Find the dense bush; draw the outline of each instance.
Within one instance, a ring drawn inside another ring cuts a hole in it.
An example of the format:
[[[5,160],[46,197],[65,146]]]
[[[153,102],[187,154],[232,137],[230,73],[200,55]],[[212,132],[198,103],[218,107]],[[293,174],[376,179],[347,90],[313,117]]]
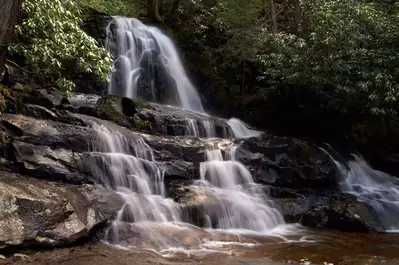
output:
[[[111,69],[111,58],[107,51],[103,48],[98,47],[97,42],[82,31],[80,27],[81,21],[79,17],[80,11],[72,1],[50,0],[25,0],[23,3],[23,10],[25,17],[24,21],[17,28],[17,34],[18,42],[9,49],[14,52],[22,54],[25,58],[29,68],[40,75],[57,83],[59,87],[65,90],[67,95],[74,86],[73,81],[64,78],[64,69],[66,64],[77,63],[78,67],[83,71],[96,74],[104,83],[108,81],[108,74]]]

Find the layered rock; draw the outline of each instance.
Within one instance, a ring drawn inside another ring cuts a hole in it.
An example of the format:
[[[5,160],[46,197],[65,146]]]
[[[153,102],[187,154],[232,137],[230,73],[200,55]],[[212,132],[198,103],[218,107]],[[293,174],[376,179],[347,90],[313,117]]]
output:
[[[123,203],[122,199],[115,193],[100,187],[88,185],[77,186],[55,183],[21,176],[17,174],[5,171],[0,171],[0,248],[11,246],[60,246],[70,244],[83,237],[87,237],[90,232],[102,225],[113,216]]]
[[[87,185],[100,182],[90,163],[99,155],[91,152],[92,143],[98,141],[97,134],[93,125],[99,125],[119,132],[128,139],[142,139],[153,151],[156,165],[165,172],[165,183],[169,195],[181,204],[186,213],[185,220],[202,226],[201,209],[207,204],[212,204],[213,200],[197,190],[190,190],[192,181],[199,178],[199,164],[205,160],[204,152],[208,144],[224,144],[223,139],[204,139],[185,135],[188,129],[187,119],[210,121],[221,135],[228,127],[226,120],[190,112],[175,108],[115,97],[77,94],[68,99],[63,98],[62,94],[52,89],[39,89],[21,93],[19,105],[9,109],[21,114],[3,113],[1,125],[2,135],[0,162],[1,177],[0,188],[8,191],[0,194],[4,199],[0,230],[4,236],[0,240],[4,246],[15,245],[49,245],[56,246],[68,244],[88,235],[93,228],[108,221],[121,205],[118,195],[99,187]],[[381,227],[370,209],[350,196],[343,196],[337,187],[340,180],[334,162],[318,147],[305,141],[263,133],[260,137],[232,140],[237,147],[236,158],[248,167],[256,181],[264,185],[265,189],[279,206],[287,221],[298,222],[311,227],[322,227],[346,231],[369,232],[382,231]]]

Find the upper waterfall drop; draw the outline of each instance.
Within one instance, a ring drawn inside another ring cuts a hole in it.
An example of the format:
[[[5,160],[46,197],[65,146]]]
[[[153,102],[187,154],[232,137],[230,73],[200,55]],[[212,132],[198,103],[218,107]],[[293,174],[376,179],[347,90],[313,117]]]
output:
[[[116,72],[110,73],[109,94],[115,95],[172,105],[197,112],[204,112],[200,97],[196,89],[187,76],[176,48],[171,39],[163,33],[157,28],[144,25],[140,20],[121,17],[115,17],[110,23],[107,28],[107,48],[114,58],[114,65]]]

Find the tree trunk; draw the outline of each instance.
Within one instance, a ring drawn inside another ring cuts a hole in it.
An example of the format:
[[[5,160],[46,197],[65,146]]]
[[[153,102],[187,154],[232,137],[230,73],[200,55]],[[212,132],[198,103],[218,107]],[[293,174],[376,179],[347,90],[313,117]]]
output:
[[[14,32],[16,24],[17,25],[21,7],[21,0],[1,0],[0,7],[0,78],[4,71],[5,67],[5,63],[8,46],[12,43],[14,36]]]
[[[297,35],[300,37],[302,37],[302,9],[300,5],[299,0],[294,0],[294,7],[295,19]]]
[[[174,0],[174,1],[168,13],[168,18],[166,19],[170,19],[176,11],[180,5],[181,0]]]
[[[270,12],[270,17],[272,26],[271,28],[273,33],[277,33],[278,32],[277,23],[277,18],[276,13],[274,0],[269,0],[265,0],[265,14],[269,14]],[[268,13],[267,10],[269,7],[270,11]],[[266,2],[268,1],[268,3]]]
[[[147,12],[150,17],[156,21],[156,22],[161,23],[163,22],[163,18],[159,13],[159,0],[148,0],[147,5]]]

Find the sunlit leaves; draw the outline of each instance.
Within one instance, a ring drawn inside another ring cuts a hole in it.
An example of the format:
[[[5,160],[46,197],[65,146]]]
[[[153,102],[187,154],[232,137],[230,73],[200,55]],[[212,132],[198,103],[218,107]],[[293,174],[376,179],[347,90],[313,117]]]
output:
[[[72,82],[61,77],[66,63],[72,61],[76,61],[80,69],[89,73],[93,72],[104,82],[108,82],[108,74],[111,69],[111,58],[108,52],[103,48],[99,48],[96,41],[81,30],[80,26],[81,20],[79,17],[80,11],[71,0],[25,0],[23,3],[23,9],[28,18],[16,29],[19,37],[25,40],[12,48],[25,56],[31,68],[55,79],[57,84],[69,94],[74,85]]]

